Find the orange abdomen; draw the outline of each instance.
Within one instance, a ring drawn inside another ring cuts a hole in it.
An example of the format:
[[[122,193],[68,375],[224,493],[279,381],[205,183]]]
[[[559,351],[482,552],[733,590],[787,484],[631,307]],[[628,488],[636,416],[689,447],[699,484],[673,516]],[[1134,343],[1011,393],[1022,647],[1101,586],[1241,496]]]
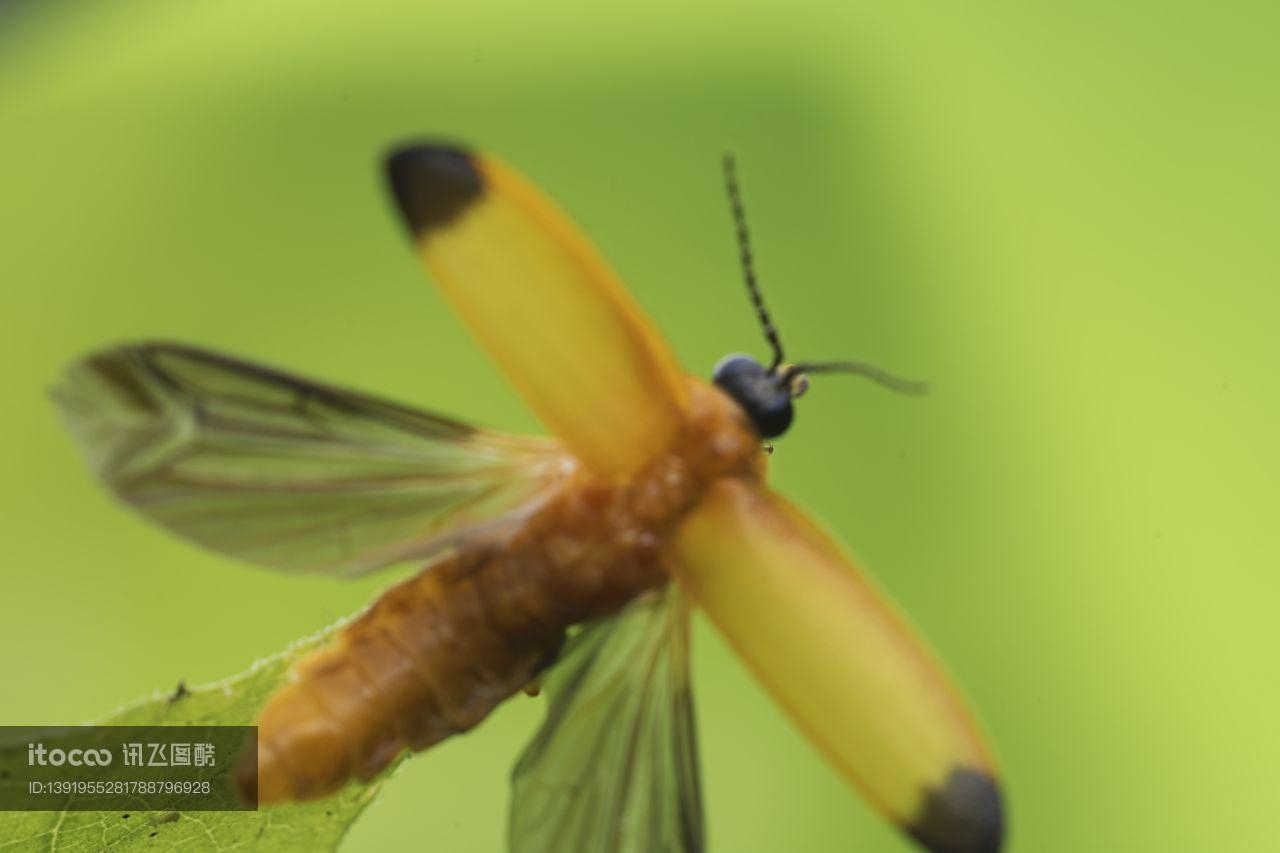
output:
[[[477,541],[435,560],[417,575],[386,590],[369,609],[339,631],[330,644],[300,661],[290,682],[272,697],[260,716],[256,789],[251,774],[241,775],[241,786],[261,804],[319,798],[335,791],[352,778],[370,779],[405,749],[417,751],[476,725],[499,703],[529,683],[553,659],[569,626],[613,612],[636,596],[667,581],[660,551],[667,535],[710,480],[723,475],[758,476],[758,445],[718,393],[696,389],[694,413],[680,451],[665,454],[627,481],[601,482],[581,473],[569,479],[508,537]]]

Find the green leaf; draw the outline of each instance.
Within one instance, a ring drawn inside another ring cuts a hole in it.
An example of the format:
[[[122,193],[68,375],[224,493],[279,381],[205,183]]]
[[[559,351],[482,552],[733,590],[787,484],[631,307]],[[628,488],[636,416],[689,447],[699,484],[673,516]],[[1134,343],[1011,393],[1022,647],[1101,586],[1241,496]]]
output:
[[[267,850],[280,853],[334,850],[356,818],[378,793],[382,782],[394,770],[395,764],[370,783],[353,782],[333,796],[311,803],[281,805],[254,811],[228,812],[0,812],[0,853],[44,851],[51,853],[95,853],[104,849],[115,851],[166,851],[179,848],[186,853]],[[252,666],[248,671],[227,680],[188,690],[181,687],[171,695],[158,695],[123,708],[97,723],[109,725],[248,725],[286,676],[290,666],[299,658],[325,642],[329,632],[322,632]]]

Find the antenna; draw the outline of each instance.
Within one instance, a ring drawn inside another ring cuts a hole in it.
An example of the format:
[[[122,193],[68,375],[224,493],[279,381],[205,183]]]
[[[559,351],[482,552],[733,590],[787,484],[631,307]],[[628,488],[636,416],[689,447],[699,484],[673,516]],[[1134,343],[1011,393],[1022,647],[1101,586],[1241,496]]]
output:
[[[789,366],[783,375],[783,383],[789,383],[797,377],[810,374],[829,373],[844,373],[862,376],[888,389],[902,394],[920,396],[928,393],[928,382],[901,378],[882,368],[865,362],[847,361],[822,363],[801,363]]]
[[[783,363],[783,348],[777,331],[773,324],[756,279],[748,230],[737,177],[735,160],[732,154],[726,154],[723,161],[726,187],[735,224],[741,264],[747,289],[766,338],[772,350],[773,358],[768,372],[774,373]]]
[[[746,218],[736,171],[736,164],[733,154],[725,154],[723,161],[726,188],[736,229],[736,234],[745,283],[760,324],[772,351],[772,361],[767,371],[791,397],[799,397],[808,386],[806,374],[842,373],[862,376],[894,392],[909,395],[925,395],[928,390],[928,383],[899,377],[873,364],[855,361],[844,361],[783,365],[784,352],[780,337],[773,323],[756,278]]]

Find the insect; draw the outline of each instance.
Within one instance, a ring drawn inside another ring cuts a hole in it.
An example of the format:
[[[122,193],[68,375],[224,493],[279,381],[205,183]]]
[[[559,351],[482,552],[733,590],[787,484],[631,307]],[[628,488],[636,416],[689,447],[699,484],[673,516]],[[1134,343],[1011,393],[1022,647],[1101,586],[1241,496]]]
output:
[[[993,761],[964,704],[912,630],[826,533],[766,485],[765,441],[786,433],[809,374],[844,370],[907,391],[913,386],[863,363],[789,364],[756,282],[743,210],[731,159],[726,174],[747,286],[772,353],[768,365],[741,354],[721,360],[710,384],[686,374],[607,264],[565,216],[515,171],[494,157],[447,145],[414,144],[395,149],[385,161],[390,188],[420,258],[455,310],[555,438],[513,437],[192,347],[167,343],[128,344],[97,353],[69,367],[54,396],[93,469],[114,493],[143,516],[211,550],[287,572],[351,575],[413,561],[426,567],[388,590],[306,658],[260,712],[257,769],[241,781],[261,805],[323,797],[355,778],[369,780],[405,750],[417,751],[477,725],[497,704],[546,677],[548,717],[514,769],[509,838],[512,851],[696,851],[705,848],[688,658],[690,608],[698,605],[814,744],[881,813],[934,853],[991,853],[1000,849],[1004,823]]]

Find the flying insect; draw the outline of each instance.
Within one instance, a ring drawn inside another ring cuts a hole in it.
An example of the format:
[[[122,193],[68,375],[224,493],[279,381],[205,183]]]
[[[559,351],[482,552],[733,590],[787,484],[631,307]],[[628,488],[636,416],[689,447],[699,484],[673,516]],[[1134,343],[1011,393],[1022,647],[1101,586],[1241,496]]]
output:
[[[506,698],[544,680],[550,697],[547,719],[515,766],[508,842],[512,851],[700,851],[705,844],[688,655],[690,609],[699,607],[815,746],[884,816],[933,853],[996,853],[1003,842],[1003,817],[994,761],[969,711],[921,640],[829,535],[766,484],[767,442],[788,432],[810,375],[853,372],[902,391],[920,389],[867,363],[789,363],[756,281],[733,161],[725,171],[748,289],[772,353],[767,362],[736,354],[719,362],[710,383],[686,374],[608,264],[559,209],[497,158],[452,145],[416,143],[395,148],[385,161],[390,189],[415,251],[456,312],[554,437],[516,437],[194,347],[157,341],[120,345],[70,366],[54,396],[92,468],[116,496],[144,517],[208,549],[266,568],[306,574],[353,575],[411,562],[422,570],[392,586],[306,658],[260,711],[256,771],[241,776],[246,793],[263,805],[325,797],[355,778],[370,780],[398,756],[472,729]]]

